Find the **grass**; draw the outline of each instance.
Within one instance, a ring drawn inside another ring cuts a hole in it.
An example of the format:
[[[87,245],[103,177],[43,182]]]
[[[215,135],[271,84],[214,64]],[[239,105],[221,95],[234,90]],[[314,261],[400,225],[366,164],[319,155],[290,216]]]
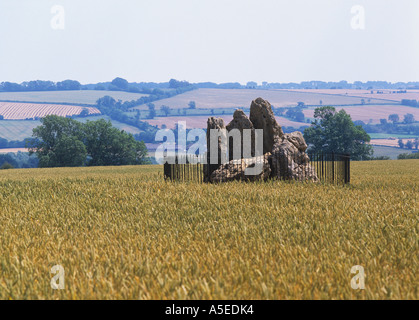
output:
[[[142,94],[125,92],[115,91],[86,90],[78,90],[76,91],[48,91],[26,92],[0,92],[0,100],[27,102],[61,103],[88,104],[96,104],[96,101],[100,98],[107,95],[112,97],[116,100],[128,101],[135,100],[148,95]]]
[[[352,184],[348,187],[327,185],[277,182],[250,184],[237,182],[218,185],[188,183],[176,184],[163,181],[160,166],[94,168],[11,170],[1,172],[0,182],[0,299],[418,299],[418,214],[417,207],[419,160],[352,163]],[[364,266],[366,275],[366,290],[356,291],[351,288],[351,268],[356,265]],[[65,289],[57,291],[50,289],[51,267],[58,264],[65,268]]]

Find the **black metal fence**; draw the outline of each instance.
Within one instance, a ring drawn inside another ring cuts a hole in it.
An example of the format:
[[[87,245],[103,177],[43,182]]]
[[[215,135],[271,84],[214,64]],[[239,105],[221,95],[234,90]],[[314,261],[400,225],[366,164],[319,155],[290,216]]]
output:
[[[310,165],[315,171],[319,180],[325,182],[350,184],[350,154],[324,153],[309,153],[308,155],[310,159]]]
[[[266,159],[262,156],[253,159],[253,166],[250,159],[244,160],[234,160],[224,165],[206,165],[207,155],[203,155],[188,157],[174,157],[172,161],[164,163],[164,175],[166,180],[179,181],[211,182],[211,177],[216,177],[217,181],[245,180],[266,180],[271,179],[309,181],[346,184],[350,184],[350,155],[346,154],[326,153],[302,153],[290,156],[285,153],[274,155]],[[261,164],[262,171],[260,175],[256,176],[249,176],[245,175],[245,169],[253,167],[256,160]]]

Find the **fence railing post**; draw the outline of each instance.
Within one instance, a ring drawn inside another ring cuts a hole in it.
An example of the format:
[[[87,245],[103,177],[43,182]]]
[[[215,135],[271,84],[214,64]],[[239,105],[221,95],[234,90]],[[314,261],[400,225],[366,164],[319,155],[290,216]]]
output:
[[[335,183],[341,183],[350,184],[350,155],[346,154],[326,153],[318,152],[316,153],[308,153],[311,168],[312,168],[320,181]],[[212,170],[211,165],[206,163],[207,155],[197,155],[193,160],[188,157],[183,157],[176,156],[163,164],[164,178],[167,180],[182,182],[189,181],[206,182],[210,182],[209,176]],[[271,167],[277,169],[276,176],[272,175],[271,177],[280,180],[294,180],[304,181],[311,176],[306,176],[307,172],[303,170],[298,174],[292,171],[295,163],[299,165],[299,157],[280,152],[268,160]],[[231,168],[226,165],[220,165],[217,169],[221,171],[220,174],[226,180],[230,169],[233,172],[239,172],[243,171],[241,160],[236,160],[230,164]],[[254,179],[244,176],[237,177],[235,178],[245,181],[250,181]],[[260,161],[256,157],[254,161]]]

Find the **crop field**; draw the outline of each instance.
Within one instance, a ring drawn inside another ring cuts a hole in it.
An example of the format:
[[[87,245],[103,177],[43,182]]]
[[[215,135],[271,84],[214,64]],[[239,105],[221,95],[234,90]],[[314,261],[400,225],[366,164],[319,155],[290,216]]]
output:
[[[406,154],[411,154],[413,150],[403,149],[394,147],[380,146],[373,145],[374,153],[374,157],[387,156],[391,158],[389,159],[396,160],[398,156],[398,155],[408,153]]]
[[[389,114],[398,114],[402,122],[405,114],[410,113],[414,115],[415,119],[419,119],[419,108],[415,108],[406,106],[398,105],[366,105],[364,106],[354,106],[336,107],[337,111],[343,109],[349,114],[350,114],[353,121],[359,120],[363,121],[367,124],[371,119],[373,124],[380,123],[380,119],[388,119]],[[314,115],[314,108],[302,110],[306,117],[312,118]]]
[[[112,119],[108,116],[102,115],[98,116],[92,116],[84,118],[76,118],[76,120],[81,122],[92,121],[96,121],[102,119],[106,120],[107,121],[111,121],[112,125],[120,130],[123,130],[128,133],[134,134],[138,134],[143,131],[138,128],[127,124],[122,122],[117,121]]]
[[[113,91],[87,90],[78,90],[74,91],[68,90],[70,91],[48,91],[26,92],[0,92],[0,100],[12,101],[27,102],[57,103],[91,104],[95,104],[98,99],[105,96],[110,96],[117,100],[127,101],[136,100],[144,96],[148,96],[145,94],[131,93],[127,92]]]
[[[0,138],[2,138],[11,141],[16,140],[21,141],[32,136],[32,130],[41,124],[40,121],[22,120],[15,120],[11,121],[0,120]]]
[[[0,149],[0,154],[13,153],[24,152],[28,152],[30,151],[26,148],[3,148],[5,149]]]
[[[36,127],[41,125],[41,121],[37,120],[0,120],[0,138],[6,139],[10,141],[15,140],[21,141],[32,136],[32,130]],[[85,122],[86,121],[93,121],[101,119],[110,120],[112,123],[112,125],[120,130],[124,130],[129,133],[133,134],[137,134],[141,132],[141,130],[135,127],[115,120],[111,120],[108,116],[91,116],[84,118],[76,118],[77,121]]]
[[[388,100],[394,102],[399,102],[404,99],[419,100],[419,90],[406,90],[406,93],[397,93],[397,90],[383,89],[374,89],[372,94],[370,90],[365,90],[343,89],[296,89],[291,91],[299,92],[314,93],[334,94],[341,95],[350,96],[363,98],[367,101],[369,99],[381,99]],[[377,91],[383,92],[378,94]]]
[[[6,170],[0,176],[0,299],[17,299],[419,299],[418,258],[418,228],[419,160],[352,163],[352,184],[348,186],[278,182],[252,183],[233,182],[222,185],[164,182],[161,166],[150,166]],[[365,290],[352,290],[351,285],[351,268],[357,264],[365,268]],[[51,290],[51,267],[61,265],[65,271],[65,289]]]
[[[82,109],[87,109],[90,115],[97,114],[101,114],[97,108],[91,107],[86,108],[78,106],[62,105],[46,104],[24,103],[20,103],[0,102],[0,113],[4,118],[6,120],[22,120],[34,118],[41,118],[48,115],[56,115],[65,117],[68,116],[78,115],[84,110]]]
[[[371,139],[370,144],[375,145],[393,147],[399,147],[398,139]],[[414,139],[401,139],[405,145],[408,141],[414,141]]]
[[[251,101],[259,97],[266,99],[275,107],[296,106],[299,101],[309,105],[319,105],[321,100],[323,105],[361,104],[361,97],[355,97],[307,92],[300,92],[284,90],[262,90],[240,89],[200,89],[191,91],[170,98],[157,101],[154,104],[158,110],[163,104],[173,109],[187,108],[190,101],[196,101],[196,108],[237,108],[250,107]],[[383,99],[371,99],[371,103],[391,103],[393,102]],[[140,106],[139,109],[147,109],[147,106]]]

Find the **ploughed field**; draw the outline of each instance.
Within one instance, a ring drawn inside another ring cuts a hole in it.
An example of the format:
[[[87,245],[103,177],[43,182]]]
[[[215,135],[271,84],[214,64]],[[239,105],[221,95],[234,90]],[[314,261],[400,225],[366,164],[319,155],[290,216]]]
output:
[[[79,106],[59,105],[48,104],[26,103],[20,103],[0,102],[0,115],[2,115],[5,120],[22,120],[29,119],[40,118],[44,117],[48,115],[56,115],[64,117],[69,116],[79,115],[85,109],[86,109],[89,115],[97,115],[101,113],[97,108],[93,107],[89,107],[85,108]]]
[[[220,185],[164,182],[161,166],[38,169],[1,171],[0,180],[0,299],[291,299],[418,299],[418,228],[419,160],[352,162],[352,184],[348,186],[279,182],[253,183],[233,182]],[[365,290],[356,291],[351,288],[351,267],[361,265],[366,270]],[[50,270],[56,264],[65,268],[65,289],[52,291]]]

